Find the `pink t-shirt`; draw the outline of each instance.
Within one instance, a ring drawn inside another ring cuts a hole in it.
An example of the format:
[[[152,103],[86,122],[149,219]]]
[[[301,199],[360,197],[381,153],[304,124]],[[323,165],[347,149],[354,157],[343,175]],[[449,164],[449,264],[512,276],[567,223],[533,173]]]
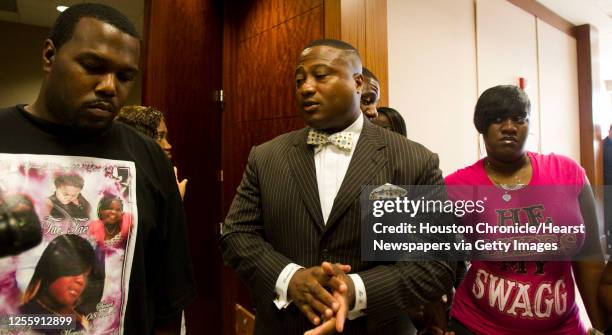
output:
[[[581,322],[575,299],[575,290],[570,261],[541,262],[501,261],[481,261],[473,260],[465,278],[457,290],[451,309],[451,316],[459,321],[476,334],[489,335],[524,335],[529,334],[552,335],[575,335],[586,334],[586,326]],[[452,185],[481,185],[486,187],[478,188],[479,199],[486,198],[485,213],[464,216],[463,223],[472,225],[482,221],[490,225],[505,225],[512,224],[513,215],[518,215],[520,223],[552,222],[555,226],[580,226],[583,222],[577,197],[586,181],[584,170],[571,159],[554,154],[544,155],[528,152],[534,174],[528,186],[522,189],[508,192],[494,186],[486,173],[483,159],[444,178],[452,198]],[[586,236],[580,234],[552,234],[545,238],[556,240],[570,252],[579,250]],[[496,239],[495,235],[475,235],[467,238]]]

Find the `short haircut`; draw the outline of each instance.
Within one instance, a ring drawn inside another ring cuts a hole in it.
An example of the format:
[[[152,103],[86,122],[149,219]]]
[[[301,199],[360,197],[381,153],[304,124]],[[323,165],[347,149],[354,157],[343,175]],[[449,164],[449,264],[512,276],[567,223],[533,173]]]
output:
[[[356,53],[360,57],[357,49],[350,44],[344,41],[335,39],[318,39],[310,42],[303,48],[305,49],[310,48],[318,46],[327,46],[346,51],[350,51]]]
[[[346,56],[351,57],[358,61],[360,69],[362,66],[361,61],[361,57],[357,49],[350,44],[344,41],[335,39],[318,39],[310,42],[303,48],[303,50],[314,47],[319,46],[325,46],[335,48],[343,51]]]
[[[90,3],[82,3],[70,7],[60,14],[52,27],[48,38],[53,42],[56,49],[58,49],[72,38],[75,27],[82,18],[93,18],[102,21],[111,25],[133,37],[139,38],[138,32],[132,23],[127,17],[117,10],[106,5]]]
[[[528,118],[530,114],[530,101],[526,93],[518,87],[513,85],[498,85],[490,88],[484,91],[480,96],[476,104],[473,118],[474,124],[479,133],[486,134],[489,127],[496,119],[504,119],[517,116]]]
[[[369,79],[372,79],[379,83],[381,82],[379,80],[368,68],[364,67],[363,66],[362,72],[363,76]]]
[[[163,112],[151,107],[132,105],[134,106],[126,106],[121,109],[115,120],[128,125],[145,135],[154,139],[156,139],[157,133],[157,129],[160,123],[164,119]]]
[[[54,182],[55,187],[58,188],[61,186],[71,186],[76,187],[80,189],[82,189],[84,185],[84,179],[79,175],[74,173],[70,173],[68,174],[60,174],[55,177]]]
[[[391,126],[391,130],[396,133],[400,134],[404,136],[407,136],[406,126],[403,118],[400,113],[396,110],[392,108],[388,107],[380,107],[376,109],[379,114],[384,115],[388,118]]]
[[[110,193],[105,193],[98,203],[97,212],[99,218],[100,218],[100,214],[102,210],[110,209],[111,204],[115,201],[119,202],[121,206],[121,210],[123,211],[123,203],[122,199]]]

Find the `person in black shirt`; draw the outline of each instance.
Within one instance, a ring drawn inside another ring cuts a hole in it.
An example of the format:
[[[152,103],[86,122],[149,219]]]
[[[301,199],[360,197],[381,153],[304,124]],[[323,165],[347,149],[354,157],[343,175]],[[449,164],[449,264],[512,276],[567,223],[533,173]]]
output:
[[[42,55],[44,78],[38,97],[33,104],[0,109],[0,189],[31,194],[38,203],[44,203],[52,190],[40,190],[40,185],[48,185],[56,173],[67,170],[84,177],[89,199],[109,190],[122,197],[125,209],[135,217],[124,249],[106,251],[104,295],[94,311],[85,316],[90,324],[87,334],[111,333],[128,334],[179,333],[181,312],[195,297],[193,274],[187,246],[185,218],[171,163],[155,141],[142,136],[128,126],[113,121],[125,101],[139,70],[140,42],[136,30],[126,17],[111,7],[98,4],[77,4],[60,14],[43,46]],[[16,268],[0,272],[0,280],[12,280],[3,276],[19,276],[21,263],[25,269],[38,257],[35,250],[15,257]],[[45,241],[56,235],[76,234],[88,240],[88,222],[68,232],[50,220]],[[19,304],[15,299],[21,292],[11,292],[7,289],[0,293],[0,311],[18,312]]]

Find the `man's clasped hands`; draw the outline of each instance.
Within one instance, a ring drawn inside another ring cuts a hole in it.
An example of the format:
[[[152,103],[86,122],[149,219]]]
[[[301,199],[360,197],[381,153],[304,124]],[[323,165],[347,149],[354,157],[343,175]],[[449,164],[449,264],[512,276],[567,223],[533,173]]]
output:
[[[352,279],[347,275],[351,270],[350,265],[335,263],[323,262],[321,265],[299,270],[294,274],[289,283],[288,290],[288,296],[293,302],[312,323],[316,328],[308,331],[304,335],[315,335],[330,334],[343,331],[348,312],[353,308],[355,301],[355,288]]]

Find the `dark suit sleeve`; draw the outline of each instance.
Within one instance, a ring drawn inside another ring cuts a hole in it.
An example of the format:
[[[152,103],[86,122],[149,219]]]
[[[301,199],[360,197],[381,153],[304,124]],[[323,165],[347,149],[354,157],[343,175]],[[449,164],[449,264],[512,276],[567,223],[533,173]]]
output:
[[[274,250],[273,246],[265,240],[260,191],[257,168],[257,147],[254,147],[251,151],[243,177],[224,223],[221,240],[221,246],[225,262],[235,270],[239,276],[248,286],[257,299],[272,302],[275,298],[275,287],[277,279],[283,268],[293,261]]]
[[[406,310],[435,301],[439,301],[441,297],[451,291],[455,277],[456,266],[455,262],[437,261],[427,262],[397,262],[391,265],[381,265],[365,271],[358,273],[362,279],[366,288],[368,324],[369,327],[376,327]],[[429,157],[423,164],[422,174],[417,178],[415,185],[443,185],[442,175],[438,167],[438,156],[431,152]]]

